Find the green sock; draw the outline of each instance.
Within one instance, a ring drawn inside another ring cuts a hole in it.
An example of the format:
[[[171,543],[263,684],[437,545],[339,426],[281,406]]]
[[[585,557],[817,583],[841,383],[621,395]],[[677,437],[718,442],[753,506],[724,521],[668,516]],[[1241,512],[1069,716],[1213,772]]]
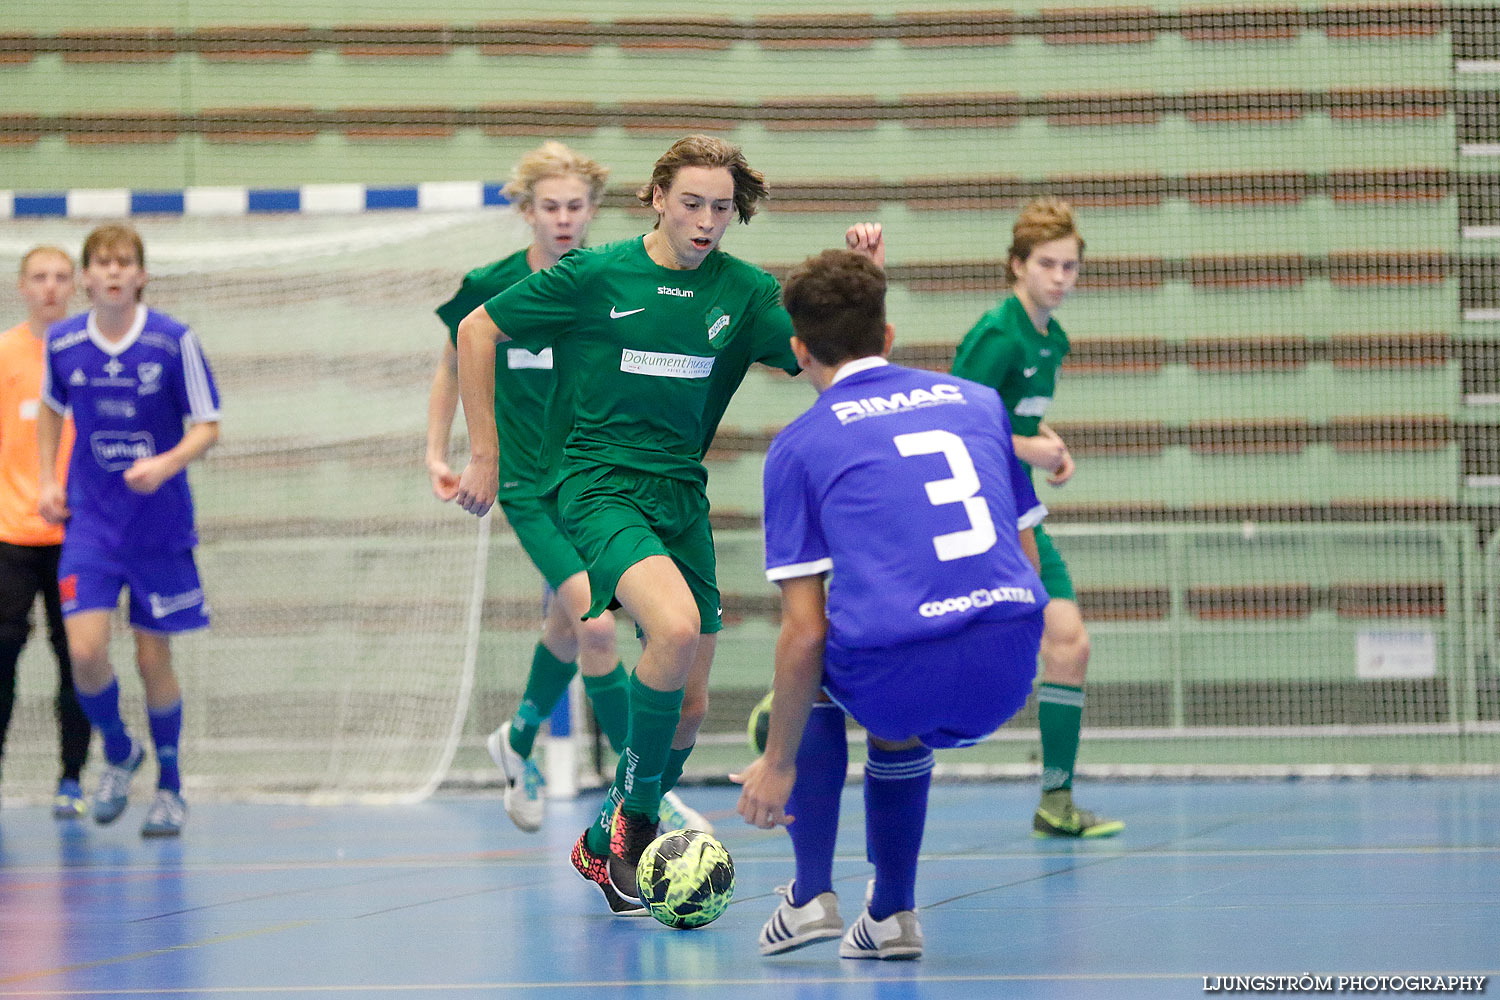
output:
[[[593,709],[594,716],[614,752],[621,753],[626,742],[629,720],[629,678],[621,662],[609,673],[600,677],[583,676],[583,682],[585,690]]]
[[[617,763],[615,780],[608,788],[594,821],[585,833],[585,841],[588,848],[594,855],[605,856],[609,853],[611,826],[616,809],[622,800],[622,796],[619,790],[624,777],[626,759],[622,753]]]
[[[576,664],[559,661],[540,641],[535,648],[523,698],[511,721],[510,746],[523,758],[529,758],[542,721],[548,718],[567,689],[576,670]]]
[[[1042,748],[1042,792],[1046,793],[1070,788],[1076,761],[1084,700],[1084,693],[1081,687],[1048,683],[1042,683],[1038,691],[1038,716]]]
[[[630,722],[628,743],[622,756],[626,766],[617,783],[624,795],[623,809],[635,815],[656,817],[659,810],[662,779],[679,719],[684,693],[681,689],[673,691],[659,691],[646,685],[633,673],[630,682]]]
[[[672,748],[669,752],[661,780],[661,790],[662,794],[672,790],[680,779],[686,762],[693,749],[693,745],[683,749]]]

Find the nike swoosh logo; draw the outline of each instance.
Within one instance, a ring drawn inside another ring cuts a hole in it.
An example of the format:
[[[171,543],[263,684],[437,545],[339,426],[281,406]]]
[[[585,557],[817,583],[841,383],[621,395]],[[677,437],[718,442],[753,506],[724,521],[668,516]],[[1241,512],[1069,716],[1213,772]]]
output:
[[[1029,368],[1023,369],[1023,376],[1029,378],[1035,375],[1039,369],[1038,367]]]
[[[627,311],[620,311],[612,306],[610,312],[610,319],[616,319],[626,317],[644,311],[645,306]]]

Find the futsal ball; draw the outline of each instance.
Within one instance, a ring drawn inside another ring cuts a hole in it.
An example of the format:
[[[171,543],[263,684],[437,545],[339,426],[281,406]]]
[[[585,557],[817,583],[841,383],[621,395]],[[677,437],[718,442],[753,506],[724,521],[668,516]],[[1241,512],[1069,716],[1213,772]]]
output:
[[[763,754],[767,743],[772,697],[772,693],[768,692],[754,708],[750,714],[747,727],[747,734],[750,745],[757,754]]]
[[[683,829],[661,835],[644,850],[637,867],[637,879],[642,901],[656,920],[673,928],[688,929],[706,925],[722,915],[732,898],[734,886],[734,866],[728,851],[716,838],[701,831]]]

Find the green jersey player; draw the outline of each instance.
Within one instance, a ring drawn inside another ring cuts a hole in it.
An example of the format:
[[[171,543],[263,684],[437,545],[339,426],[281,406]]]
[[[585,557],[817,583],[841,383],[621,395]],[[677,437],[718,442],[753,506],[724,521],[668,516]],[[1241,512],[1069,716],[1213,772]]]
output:
[[[1025,463],[1045,471],[1049,485],[1061,488],[1074,474],[1074,462],[1063,440],[1043,419],[1055,392],[1058,369],[1069,348],[1067,336],[1052,314],[1076,284],[1084,246],[1069,205],[1055,198],[1041,198],[1028,205],[1015,223],[1006,274],[1014,293],[984,315],[959,344],[952,373],[991,386],[999,392],[1011,418],[1015,454]],[[1045,627],[1041,647],[1043,674],[1037,696],[1043,755],[1042,799],[1032,821],[1036,836],[1099,837],[1114,835],[1124,828],[1121,821],[1104,819],[1073,805],[1071,787],[1078,746],[1090,644],[1067,567],[1042,525],[1035,532],[1043,583],[1051,599],[1045,610]]]
[[[559,526],[555,498],[542,495],[549,476],[542,447],[545,408],[555,380],[550,349],[534,352],[513,345],[495,355],[495,415],[498,431],[499,467],[503,474],[497,499],[521,546],[546,581],[549,593],[542,637],[534,649],[522,700],[514,716],[487,738],[489,753],[506,774],[505,808],[518,827],[532,833],[540,828],[545,809],[542,778],[531,757],[539,727],[564,695],[574,674],[580,673],[601,728],[617,751],[622,749],[628,720],[628,678],[617,656],[613,615],[582,619],[592,602],[584,563]],[[461,319],[485,301],[533,273],[551,266],[566,252],[581,246],[604,189],[609,169],[557,142],[547,142],[520,159],[504,192],[531,228],[534,240],[524,249],[467,273],[457,293],[436,310],[451,335],[433,377],[429,401],[426,461],[434,495],[447,502],[457,494],[458,477],[447,464],[447,447],[458,400],[456,335]],[[673,796],[663,802],[662,821],[672,828],[688,825],[708,829],[703,818]]]
[[[721,622],[703,456],[719,418],[753,361],[798,371],[789,343],[791,330],[774,277],[717,249],[732,219],[748,222],[768,188],[738,147],[709,136],[688,136],[662,155],[638,196],[658,214],[657,226],[645,236],[567,255],[552,268],[533,275],[471,312],[458,329],[459,378],[470,432],[471,457],[458,486],[459,505],[480,516],[494,503],[500,483],[496,429],[488,412],[496,344],[506,340],[532,351],[551,347],[558,381],[548,411],[547,453],[556,459],[555,491],[563,527],[587,563],[595,615],[617,599],[641,629],[644,647],[630,684],[631,714],[628,743],[600,815],[574,848],[574,867],[601,888],[615,913],[640,912],[634,868],[642,850],[654,838],[660,795],[679,778],[706,709],[708,675]],[[878,230],[845,237],[872,255],[880,252]]]

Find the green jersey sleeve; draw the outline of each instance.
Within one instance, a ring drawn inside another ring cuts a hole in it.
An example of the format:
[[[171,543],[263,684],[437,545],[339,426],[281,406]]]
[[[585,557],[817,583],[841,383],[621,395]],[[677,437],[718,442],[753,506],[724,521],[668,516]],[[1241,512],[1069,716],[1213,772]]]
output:
[[[456,344],[458,326],[465,317],[492,297],[528,275],[532,271],[526,260],[527,249],[523,248],[498,261],[472,270],[466,275],[454,296],[434,311],[449,330],[450,341]]]
[[[575,322],[584,280],[581,264],[585,257],[577,251],[571,251],[551,267],[535,272],[483,303],[486,312],[504,334],[519,345],[535,352],[548,347]]]
[[[990,314],[986,314],[966,335],[958,347],[951,371],[954,375],[989,386],[1003,393],[1002,386],[1009,374],[1018,368],[1021,359],[1016,342],[1005,334],[1003,328],[994,323]]]
[[[449,330],[450,340],[456,344],[457,330],[460,323],[468,314],[487,300],[489,295],[482,293],[475,284],[475,275],[472,271],[464,280],[458,292],[449,300],[436,308],[436,314]]]
[[[753,318],[751,360],[781,369],[792,376],[801,372],[790,346],[790,338],[794,333],[789,315],[782,304],[780,286],[771,277],[766,289],[756,300],[757,310]]]

